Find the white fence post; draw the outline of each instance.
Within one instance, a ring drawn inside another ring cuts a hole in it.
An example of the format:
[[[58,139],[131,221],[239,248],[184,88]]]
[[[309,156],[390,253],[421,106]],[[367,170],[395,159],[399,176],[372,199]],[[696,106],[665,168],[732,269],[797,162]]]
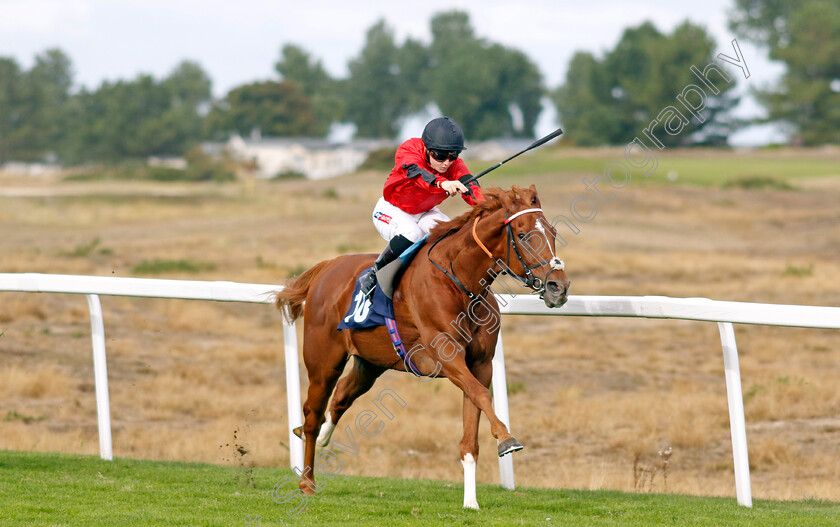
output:
[[[294,322],[284,321],[283,331],[284,337],[286,382],[288,421],[289,431],[290,464],[292,469],[296,469],[297,474],[303,473],[304,463],[303,440],[294,434],[294,429],[302,425],[302,416],[300,387],[298,350],[296,328]]]
[[[742,506],[752,507],[750,476],[743,400],[738,355],[733,326],[727,322],[719,322],[718,325],[723,353],[730,421],[737,503]]]
[[[100,450],[100,455],[103,460],[113,460],[110,412],[106,353],[105,343],[104,324],[100,301],[98,295],[88,293],[87,298],[91,321],[91,332],[96,400],[97,404],[98,426]]]
[[[492,381],[494,400],[494,410],[498,418],[510,429],[509,405],[508,402],[506,378],[505,362],[501,327],[499,327],[499,333],[494,357],[492,363],[493,368]],[[500,483],[503,488],[511,490],[515,489],[513,457],[512,453],[499,458]]]

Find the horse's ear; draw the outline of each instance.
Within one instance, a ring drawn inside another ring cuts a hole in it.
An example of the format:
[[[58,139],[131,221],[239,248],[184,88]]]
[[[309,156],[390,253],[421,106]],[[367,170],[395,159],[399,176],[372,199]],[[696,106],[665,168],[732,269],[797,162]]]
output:
[[[539,204],[539,202],[537,190],[535,185],[531,184],[529,188],[531,192],[530,204],[535,206]]]
[[[498,193],[498,199],[502,202],[504,209],[510,209],[512,205],[512,198],[509,192],[503,190]],[[518,187],[514,186],[512,190],[516,189]]]

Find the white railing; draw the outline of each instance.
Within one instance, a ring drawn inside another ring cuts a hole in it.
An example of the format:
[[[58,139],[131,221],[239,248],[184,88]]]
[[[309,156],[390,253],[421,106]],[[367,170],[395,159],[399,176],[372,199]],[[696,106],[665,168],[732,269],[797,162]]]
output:
[[[722,346],[729,413],[737,500],[739,505],[751,507],[752,502],[747,443],[740,370],[733,323],[815,328],[840,329],[840,307],[825,307],[752,303],[710,300],[705,298],[675,298],[659,296],[630,297],[624,296],[572,296],[561,309],[549,309],[538,299],[532,296],[517,296],[501,307],[501,312],[509,314],[582,316],[617,317],[633,317],[663,319],[678,319],[717,322]],[[507,299],[499,298],[501,305]]]
[[[37,292],[83,294],[87,297],[91,319],[93,357],[101,459],[113,460],[107,368],[105,346],[104,325],[99,295],[259,303],[273,303],[273,292],[282,288],[276,285],[243,283],[129,278],[24,273],[20,274],[0,273],[0,291]],[[302,423],[301,409],[298,350],[295,328],[283,319],[284,333],[290,457],[292,467],[303,468],[303,444],[292,431]]]
[[[561,309],[548,309],[540,299],[530,296],[497,295],[503,314],[619,317],[676,319],[717,322],[721,338],[730,419],[737,502],[743,506],[752,507],[745,420],[737,348],[732,323],[840,329],[840,308],[715,301],[703,298],[675,298],[656,296],[635,297],[617,296],[573,296]],[[91,318],[101,458],[110,460],[113,456],[112,449],[103,320],[98,295],[267,303],[273,302],[273,292],[281,288],[276,285],[239,283],[36,274],[32,273],[14,274],[0,274],[0,291],[68,293],[87,295]],[[284,322],[284,338],[290,450],[290,465],[301,471],[303,467],[303,443],[292,431],[302,423],[301,411],[297,338],[294,327]],[[496,413],[510,428],[505,373],[503,342],[499,337],[494,364],[493,382]],[[500,458],[500,476],[502,487],[514,489],[512,456]]]

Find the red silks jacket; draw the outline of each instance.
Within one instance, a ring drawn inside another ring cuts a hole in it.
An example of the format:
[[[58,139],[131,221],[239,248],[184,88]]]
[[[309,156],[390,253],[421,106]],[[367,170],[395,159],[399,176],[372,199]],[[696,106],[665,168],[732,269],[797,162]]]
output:
[[[435,183],[439,183],[447,180],[452,181],[470,173],[464,161],[460,158],[454,161],[443,175],[435,171],[427,161],[423,141],[419,138],[413,138],[404,142],[398,149],[395,156],[395,165],[385,183],[383,194],[385,200],[410,214],[418,214],[428,211],[442,202],[448,197],[444,190],[431,185],[420,176],[409,178],[407,174],[407,167],[414,165],[436,176]],[[474,181],[468,186],[474,197],[462,195],[463,199],[470,205],[475,205],[477,201],[483,201],[484,197],[478,185]]]

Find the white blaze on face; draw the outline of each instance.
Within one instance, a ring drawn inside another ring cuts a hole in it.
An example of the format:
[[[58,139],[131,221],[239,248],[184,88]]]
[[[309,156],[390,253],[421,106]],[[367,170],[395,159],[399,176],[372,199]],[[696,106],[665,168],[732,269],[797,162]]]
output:
[[[552,270],[564,270],[564,262],[555,256],[554,258],[552,258],[550,262],[549,261]]]
[[[466,508],[478,510],[479,506],[477,502],[476,491],[476,468],[477,464],[472,454],[467,453],[461,461],[464,471],[464,497],[463,508]]]
[[[550,238],[543,224],[542,218],[538,218],[535,224],[536,229],[541,233],[545,240],[547,244],[547,246],[551,251],[552,256],[556,259],[554,256],[554,247]]]
[[[547,243],[547,247],[551,250],[552,258],[548,263],[552,270],[564,270],[564,262],[554,255],[554,246],[543,224],[543,218],[538,218],[535,223],[536,230],[540,232]],[[517,212],[505,221],[508,223],[517,217],[523,214],[529,213],[544,212],[539,208],[532,208]]]

